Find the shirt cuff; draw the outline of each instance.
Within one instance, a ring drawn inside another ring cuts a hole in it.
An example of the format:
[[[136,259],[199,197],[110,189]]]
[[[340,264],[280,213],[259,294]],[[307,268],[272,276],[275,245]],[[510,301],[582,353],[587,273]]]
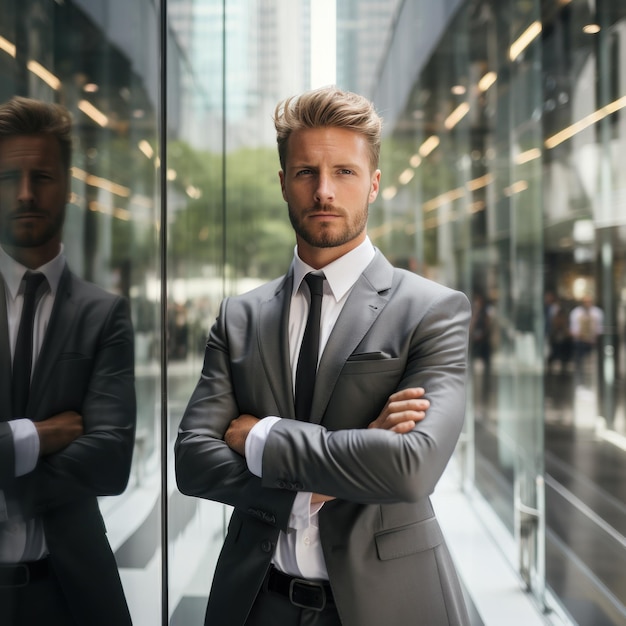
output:
[[[260,478],[262,477],[262,463],[263,453],[267,437],[273,425],[281,419],[275,416],[269,416],[258,421],[249,432],[245,442],[245,456],[248,468],[251,473]]]
[[[34,422],[28,419],[16,419],[8,422],[9,426],[12,430],[15,454],[15,476],[18,477],[33,471],[35,469],[39,455],[40,447],[39,437]]]

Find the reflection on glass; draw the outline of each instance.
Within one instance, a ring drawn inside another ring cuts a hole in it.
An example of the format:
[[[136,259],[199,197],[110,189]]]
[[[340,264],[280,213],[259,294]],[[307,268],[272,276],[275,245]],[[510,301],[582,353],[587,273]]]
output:
[[[0,496],[0,615],[6,623],[21,626],[38,623],[79,624],[131,624],[131,620],[114,557],[106,535],[96,497],[120,494],[128,483],[133,449],[136,413],[134,379],[134,341],[128,300],[80,279],[67,265],[62,240],[70,182],[72,128],[68,109],[31,99],[15,98],[0,106],[0,356],[2,360],[0,434],[1,455]]]

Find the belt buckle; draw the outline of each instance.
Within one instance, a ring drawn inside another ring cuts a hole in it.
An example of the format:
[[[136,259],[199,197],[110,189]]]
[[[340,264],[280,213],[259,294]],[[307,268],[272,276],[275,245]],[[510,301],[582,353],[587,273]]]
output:
[[[298,578],[294,578],[290,581],[289,590],[289,599],[292,604],[301,608],[311,609],[317,611],[323,611],[326,606],[326,594],[323,584]],[[297,594],[299,589],[306,596],[314,596],[311,600],[318,600],[318,602],[305,602],[305,598],[298,598]]]
[[[0,588],[9,588],[24,587],[28,585],[30,581],[30,573],[28,567],[23,564],[14,564],[16,565],[4,566],[0,566]],[[9,581],[9,577],[12,579]]]

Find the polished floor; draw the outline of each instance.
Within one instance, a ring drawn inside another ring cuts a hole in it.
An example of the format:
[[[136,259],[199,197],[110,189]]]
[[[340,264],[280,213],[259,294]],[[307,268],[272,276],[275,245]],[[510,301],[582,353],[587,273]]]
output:
[[[545,375],[544,465],[545,473],[546,532],[545,555],[546,584],[550,593],[558,598],[563,610],[572,622],[581,626],[626,626],[626,438],[617,430],[610,428],[599,418],[597,385],[576,384],[575,375],[571,368]],[[489,504],[510,532],[514,532],[513,500],[514,496],[514,467],[503,462],[501,430],[499,416],[494,407],[492,387],[490,407],[476,423],[476,482]]]

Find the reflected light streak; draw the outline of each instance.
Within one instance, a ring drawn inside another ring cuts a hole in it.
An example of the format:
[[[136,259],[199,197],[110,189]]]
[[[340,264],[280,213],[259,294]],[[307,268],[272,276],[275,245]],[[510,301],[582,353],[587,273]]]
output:
[[[609,104],[583,118],[577,122],[567,127],[545,140],[545,145],[548,149],[552,149],[561,143],[571,138],[575,135],[603,119],[609,115],[625,107],[626,107],[626,95]]]
[[[586,24],[582,29],[584,33],[589,34],[596,34],[600,32],[601,31],[601,27],[597,24]]]
[[[492,183],[494,179],[492,174],[488,174],[471,180],[466,183],[465,187],[459,187],[448,191],[429,200],[422,205],[423,212],[430,212],[446,204],[462,198],[465,196],[466,189],[470,191],[475,191],[485,187]]]
[[[424,212],[430,212],[446,204],[454,201],[463,197],[465,193],[465,189],[461,187],[446,192],[437,196],[426,202],[422,206]]]
[[[61,85],[60,79],[36,61],[30,60],[27,64],[27,68],[29,71],[37,76],[52,88],[55,90],[59,89]]]
[[[89,210],[93,212],[98,212],[103,214],[112,216],[118,219],[126,221],[130,221],[131,216],[129,210],[117,207],[113,207],[111,208],[103,204],[96,201],[91,201],[88,205]]]
[[[516,164],[521,165],[541,157],[541,152],[538,148],[534,148],[523,152],[516,156],[515,160]]]
[[[405,185],[409,183],[414,177],[415,173],[412,168],[406,168],[400,175],[398,179],[399,183],[403,185]]]
[[[413,155],[412,155],[409,161],[409,163],[413,168],[417,168],[421,164],[422,160],[419,154],[415,154]]]
[[[493,180],[493,174],[487,174],[485,175],[469,181],[466,185],[469,191],[474,191],[483,188],[490,184]]]
[[[89,174],[80,168],[72,167],[71,172],[73,177],[91,186],[97,187],[120,197],[130,197],[131,191],[129,188],[104,178]]]
[[[528,182],[524,180],[520,180],[507,187],[505,187],[503,191],[506,196],[509,197],[522,192],[528,189]]]
[[[142,140],[138,143],[138,147],[141,152],[149,159],[151,159],[154,155],[154,151],[149,142],[145,140]]]
[[[395,186],[391,186],[384,189],[382,193],[382,197],[386,200],[390,200],[394,198],[397,194],[397,189]]]
[[[495,71],[490,71],[483,76],[478,83],[478,87],[481,92],[485,92],[495,83],[497,79],[497,75]]]
[[[1,36],[0,37],[0,50],[2,50],[14,58],[16,57],[16,46],[8,40]]]
[[[439,138],[435,134],[424,141],[420,147],[418,151],[420,156],[423,158],[427,157],[439,144],[440,142]]]
[[[509,52],[509,57],[511,61],[515,61],[519,56],[534,40],[542,31],[542,25],[540,21],[534,21],[511,46]]]
[[[102,112],[92,104],[86,100],[80,100],[78,104],[78,108],[86,115],[99,125],[103,127],[107,126],[109,121],[108,117]]]
[[[444,126],[449,130],[453,129],[465,116],[469,112],[470,108],[469,103],[465,102],[459,105],[444,121]]]

